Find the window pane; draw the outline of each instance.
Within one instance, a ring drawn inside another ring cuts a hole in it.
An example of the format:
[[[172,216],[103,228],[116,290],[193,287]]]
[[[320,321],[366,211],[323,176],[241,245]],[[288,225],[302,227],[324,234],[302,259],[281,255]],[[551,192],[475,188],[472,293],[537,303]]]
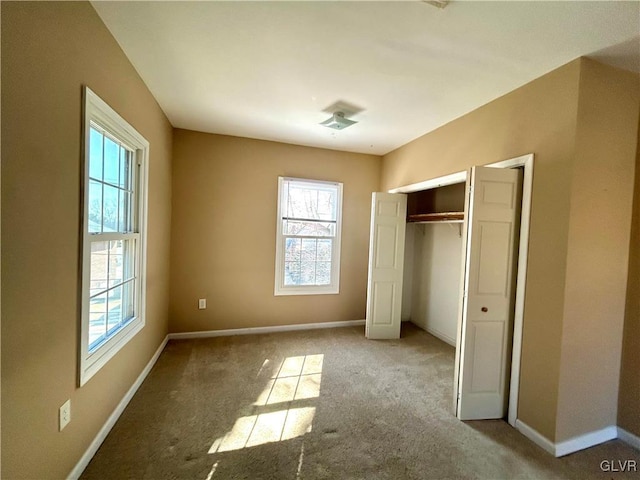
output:
[[[331,282],[331,271],[332,239],[286,238],[285,243],[285,285],[329,285]]]
[[[108,286],[107,282],[108,272],[108,246],[109,242],[91,242],[91,259],[90,282],[90,295],[93,296],[102,291],[106,290]]]
[[[91,233],[100,233],[102,230],[102,184],[96,181],[91,180],[89,185],[88,226],[88,231]]]
[[[90,177],[101,180],[102,178],[102,164],[103,142],[103,135],[91,126],[90,132],[89,155],[90,158],[89,163],[89,173]]]
[[[336,220],[336,208],[337,187],[331,186],[321,187],[301,182],[288,181],[287,186],[284,190],[286,209],[285,207],[283,216],[297,218],[327,220]]]
[[[300,285],[300,262],[285,262],[285,269],[284,284],[288,286],[295,285]]]
[[[315,281],[317,285],[326,285],[330,284],[331,276],[331,262],[316,262],[316,276]]]
[[[317,239],[301,239],[301,259],[304,263],[304,261],[309,261],[313,262],[316,258],[316,245]]]
[[[332,239],[317,239],[317,261],[331,261],[332,249]]]
[[[335,223],[321,222],[309,222],[299,221],[283,220],[283,235],[290,235],[313,236],[328,236],[332,237],[335,236],[335,231],[336,227]]]
[[[119,152],[120,148],[118,144],[117,144],[107,137],[104,137],[104,182],[113,183],[111,184],[117,185],[119,181],[119,173],[120,163]]]
[[[118,189],[109,185],[104,185],[104,194],[103,217],[103,232],[113,232],[117,230],[118,222],[117,214],[118,210]]]
[[[288,191],[287,208],[286,216],[297,218],[318,218],[314,210],[314,199],[312,199],[312,195],[314,192],[296,186],[290,182]]]
[[[315,261],[305,261],[303,260],[300,264],[300,285],[315,285]]]
[[[106,293],[90,299],[89,340],[89,348],[90,350],[98,344],[103,339],[106,334],[106,319],[107,297]]]
[[[320,218],[325,219],[336,219],[335,208],[335,197],[336,193],[335,191],[319,190],[318,193],[318,211]]]
[[[110,242],[109,259],[108,282],[110,287],[123,283],[124,279],[123,270],[123,241],[121,240]]]
[[[287,238],[285,241],[285,261],[300,261],[301,239],[293,238]]]
[[[120,286],[113,289],[108,292],[109,301],[108,302],[107,329],[110,334],[114,333],[114,330],[118,328],[122,322],[122,297],[123,287]]]

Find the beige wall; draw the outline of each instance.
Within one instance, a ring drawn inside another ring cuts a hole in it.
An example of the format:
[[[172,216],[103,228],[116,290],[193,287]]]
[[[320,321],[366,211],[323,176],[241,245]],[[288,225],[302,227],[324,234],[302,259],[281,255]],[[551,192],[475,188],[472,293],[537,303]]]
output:
[[[365,309],[371,192],[379,189],[380,157],[181,130],[175,130],[173,144],[173,202],[171,267],[170,332],[181,332],[364,319]],[[287,176],[344,182],[340,295],[274,296],[277,176]],[[208,298],[207,310],[197,310],[197,298]]]
[[[624,316],[637,137],[637,124],[640,87],[637,75],[584,59],[581,67],[575,154],[571,184],[571,199],[562,341],[561,365],[556,434],[556,440],[561,441],[617,424],[617,413],[621,344]],[[587,399],[577,408],[576,399]]]
[[[555,439],[557,400],[560,359],[564,285],[567,245],[570,190],[577,112],[580,61],[574,61],[384,156],[382,190],[417,182],[466,169],[473,165],[482,165],[530,153],[535,153],[535,160],[527,284],[523,338],[519,408],[519,418],[548,438]]]
[[[48,3],[2,2],[2,292],[2,478],[64,478],[71,471],[167,334],[171,184],[171,127],[156,102],[89,3]],[[81,154],[81,96],[83,83],[88,85],[150,141],[148,248],[147,323],[144,329],[82,388],[77,388],[77,357],[78,335]],[[72,420],[63,432],[58,432],[58,407],[70,397]]]
[[[634,197],[633,218],[631,232],[629,267],[624,332],[624,339],[622,351],[622,361],[620,381],[620,392],[618,404],[618,425],[636,436],[640,436],[640,374],[640,351],[638,347],[640,336],[640,201],[640,120],[639,118],[637,147],[636,155],[635,190]]]
[[[637,138],[638,90],[637,76],[581,58],[477,110],[386,155],[383,160],[382,188],[386,189],[408,184],[527,153],[535,153],[535,161],[518,416],[522,421],[553,441],[559,441],[615,424],[627,271],[635,154]],[[575,398],[590,398],[576,409]]]

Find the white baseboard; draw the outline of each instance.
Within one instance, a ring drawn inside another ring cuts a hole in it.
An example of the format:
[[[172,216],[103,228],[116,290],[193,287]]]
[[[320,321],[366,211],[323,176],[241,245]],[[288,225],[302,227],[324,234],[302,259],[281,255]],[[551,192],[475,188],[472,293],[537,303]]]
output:
[[[617,435],[619,439],[630,445],[635,448],[640,450],[640,437],[629,432],[621,427],[617,427]]]
[[[354,320],[350,321],[343,321],[301,324],[275,326],[243,328],[237,329],[215,330],[177,333],[168,333],[168,339],[182,339],[205,338],[227,336],[242,335],[259,334],[290,331],[333,328],[355,326],[361,326],[365,324],[365,320]]]
[[[516,420],[515,424],[515,428],[532,441],[539,446],[556,457],[560,457],[618,438],[620,429],[614,426],[611,426],[566,440],[558,443],[553,442],[520,420]]]
[[[618,434],[616,426],[609,426],[600,430],[594,431],[555,444],[555,456],[559,457],[573,453],[617,438]]]
[[[409,321],[414,325],[439,339],[448,344],[454,347],[456,346],[456,339],[449,336],[439,331],[425,325],[417,324],[419,323],[414,322],[410,319]]]
[[[515,423],[515,428],[532,441],[537,445],[549,453],[555,456],[555,444],[537,431],[520,420],[518,419]]]
[[[425,329],[425,331],[446,343],[454,347],[456,346],[456,339],[449,336],[443,333],[429,327]]]
[[[79,461],[67,477],[67,480],[75,480],[79,478],[121,415],[153,367],[166,345],[169,337],[167,335],[134,383],[127,392],[107,420]]]
[[[353,321],[345,321],[291,325],[267,327],[261,327],[199,332],[172,333],[167,335],[134,383],[124,396],[98,433],[79,461],[69,474],[66,480],[75,480],[79,478],[133,397],[155,364],[169,339],[176,339],[199,338],[266,333],[302,330],[356,326],[361,326],[365,324],[365,320],[355,320]]]

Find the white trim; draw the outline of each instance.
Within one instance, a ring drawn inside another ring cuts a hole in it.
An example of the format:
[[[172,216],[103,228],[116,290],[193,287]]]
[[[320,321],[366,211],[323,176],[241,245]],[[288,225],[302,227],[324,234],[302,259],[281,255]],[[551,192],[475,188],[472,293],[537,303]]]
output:
[[[80,333],[78,347],[78,386],[81,387],[145,326],[146,292],[146,271],[148,188],[149,150],[150,146],[149,142],[105,102],[101,99],[88,87],[84,85],[83,94],[83,132],[84,174],[82,212],[82,280],[80,292],[81,304]],[[134,160],[139,167],[134,175],[136,197],[136,211],[135,234],[124,234],[119,237],[126,239],[131,238],[135,239],[136,248],[135,259],[136,282],[134,295],[135,301],[134,317],[115,334],[92,352],[89,351],[89,300],[91,243],[102,238],[113,239],[115,235],[111,233],[96,235],[90,234],[88,230],[89,214],[88,216],[90,144],[89,137],[92,122],[98,125],[134,151]]]
[[[515,428],[525,436],[549,453],[556,457],[560,457],[577,452],[614,439],[618,438],[621,429],[614,426],[609,426],[599,430],[591,432],[557,443],[553,442],[519,419],[515,421]]]
[[[409,193],[424,190],[428,190],[444,186],[466,182],[467,171],[462,171],[451,174],[420,182],[388,190],[387,193]]]
[[[626,430],[621,427],[617,427],[617,438],[635,448],[640,450],[640,437]]]
[[[518,267],[516,283],[516,291],[514,311],[514,318],[512,348],[512,357],[508,413],[508,423],[514,427],[517,417],[522,346],[522,340],[527,271],[528,251],[530,231],[530,216],[532,199],[534,154],[526,155],[488,165],[489,167],[502,168],[512,168],[523,167],[522,201],[521,208],[520,235],[518,259],[517,263]]]
[[[81,458],[69,474],[67,480],[73,480],[79,478],[109,433],[155,364],[166,345],[168,341],[168,336],[165,337],[145,367],[109,417]]]
[[[177,333],[169,333],[168,338],[172,340],[185,339],[219,337],[226,336],[243,335],[260,334],[291,331],[319,329],[338,328],[342,327],[361,326],[365,325],[365,320],[353,320],[351,321],[343,321],[288,325],[259,327],[255,327],[235,329],[201,331]]]
[[[119,137],[127,143],[135,145],[140,142],[144,143],[148,147],[149,143],[141,134],[95,93],[87,86],[84,87],[85,103],[91,105],[92,120],[95,121],[112,134],[115,129]]]
[[[305,295],[339,294],[340,272],[341,240],[342,220],[343,185],[341,182],[286,177],[278,176],[278,185],[276,242],[274,296]],[[332,239],[331,263],[331,270],[330,283],[326,285],[316,285],[284,286],[285,241],[286,237],[283,233],[282,210],[283,191],[285,182],[308,183],[315,186],[326,185],[336,188],[336,229],[334,237],[325,237]]]
[[[515,428],[526,437],[543,449],[549,453],[555,456],[555,444],[537,431],[520,420],[518,419],[515,423]]]
[[[618,435],[616,426],[609,426],[602,429],[584,434],[555,444],[555,456],[560,457],[609,441],[617,438]]]
[[[466,296],[464,290],[466,284],[467,272],[467,257],[468,230],[469,222],[466,217],[462,225],[461,239],[462,237],[462,249],[460,273],[460,283],[461,293],[458,300],[458,309],[456,329],[456,340],[454,362],[453,404],[453,414],[459,418],[460,380],[460,369],[462,353],[464,349],[464,342],[467,338],[462,335],[462,331],[463,321],[462,314],[465,308]],[[465,175],[465,189],[464,212],[470,212],[470,204],[471,200],[470,189],[471,175]]]

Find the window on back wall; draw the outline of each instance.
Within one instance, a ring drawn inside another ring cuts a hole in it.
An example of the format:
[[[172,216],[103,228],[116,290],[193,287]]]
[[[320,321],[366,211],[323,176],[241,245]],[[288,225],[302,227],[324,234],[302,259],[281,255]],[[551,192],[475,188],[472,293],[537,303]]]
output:
[[[83,385],[139,331],[144,327],[144,315],[146,223],[146,182],[149,144],[142,136],[94,93],[86,87],[84,119],[85,142],[82,277],[82,304],[79,384]]]
[[[335,294],[339,292],[340,248],[341,227],[342,183],[279,177],[275,295]]]

